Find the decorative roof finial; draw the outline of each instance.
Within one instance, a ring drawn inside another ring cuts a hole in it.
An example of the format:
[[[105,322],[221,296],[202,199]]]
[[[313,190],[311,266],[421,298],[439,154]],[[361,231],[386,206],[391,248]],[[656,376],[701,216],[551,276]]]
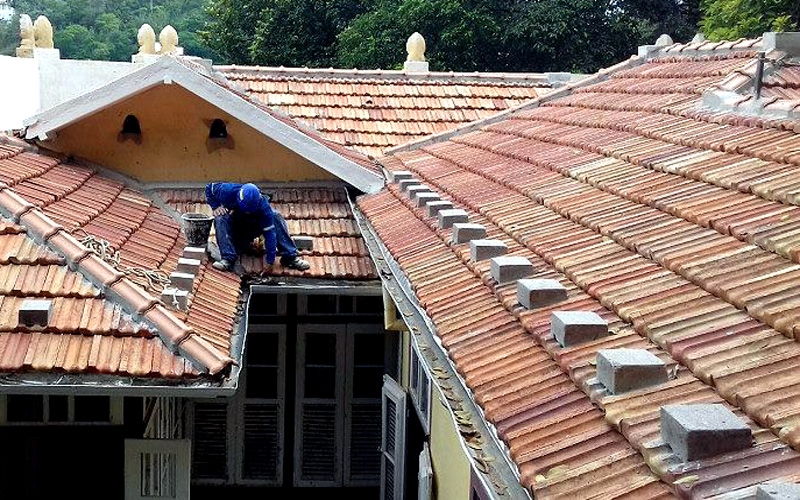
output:
[[[406,47],[408,55],[406,61],[412,62],[424,62],[425,60],[424,54],[426,49],[425,41],[421,34],[415,31],[407,40]]]
[[[138,54],[156,54],[155,45],[156,36],[154,30],[150,25],[145,23],[138,29],[137,39],[139,46]]]
[[[701,43],[706,41],[706,37],[701,33],[699,32],[695,34],[695,35],[691,41],[693,43]]]
[[[33,58],[33,51],[35,47],[35,37],[33,25],[30,16],[26,14],[22,14],[19,19],[20,31],[20,36],[21,40],[20,45],[16,50],[17,57],[22,57]]]
[[[671,45],[674,43],[671,37],[667,34],[661,34],[656,41],[655,45],[659,47],[663,47]]]
[[[159,40],[161,47],[160,53],[163,55],[178,55],[178,35],[176,30],[170,25],[166,25],[159,34]]]
[[[421,34],[415,31],[407,40],[406,47],[408,55],[404,65],[404,70],[410,72],[425,72],[429,71],[429,66],[424,57],[426,46],[425,41]]]
[[[37,48],[52,49],[54,48],[53,37],[53,28],[48,18],[43,15],[38,16],[33,25],[34,33],[35,45]]]

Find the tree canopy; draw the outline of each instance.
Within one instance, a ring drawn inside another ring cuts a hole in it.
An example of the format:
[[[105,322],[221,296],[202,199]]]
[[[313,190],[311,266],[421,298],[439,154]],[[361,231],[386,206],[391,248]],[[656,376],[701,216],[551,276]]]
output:
[[[169,23],[176,29],[186,54],[210,58],[219,64],[245,64],[296,67],[328,67],[374,69],[400,69],[406,57],[405,42],[415,30],[424,36],[427,48],[426,57],[433,71],[560,71],[591,72],[628,57],[640,45],[654,43],[660,34],[668,34],[676,41],[688,42],[699,30],[712,40],[759,36],[766,31],[796,30],[800,25],[800,2],[794,0],[309,0],[0,0],[0,4],[14,7],[17,14],[46,15],[54,26],[54,41],[64,58],[128,61],[138,49],[136,39],[139,27],[146,22],[158,32]],[[12,54],[19,41],[18,16],[0,22],[0,54]]]

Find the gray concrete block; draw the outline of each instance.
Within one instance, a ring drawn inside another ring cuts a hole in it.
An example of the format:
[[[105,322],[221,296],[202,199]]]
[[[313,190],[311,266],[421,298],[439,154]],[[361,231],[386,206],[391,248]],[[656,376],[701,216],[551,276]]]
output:
[[[413,172],[406,170],[400,170],[396,171],[392,171],[389,173],[390,177],[390,182],[395,183],[399,182],[400,180],[409,179],[413,178]]]
[[[774,50],[784,52],[793,57],[800,56],[800,32],[767,32],[763,34],[762,42],[764,51]]]
[[[552,313],[551,318],[551,332],[562,347],[566,347],[580,343],[590,341],[606,335],[608,331],[607,322],[594,312],[582,311],[557,311]]]
[[[422,184],[419,180],[414,178],[408,179],[401,179],[397,184],[401,192],[405,192],[410,186],[416,185],[420,185]]]
[[[182,258],[194,259],[202,261],[206,254],[206,248],[200,247],[194,247],[188,246],[183,248]]]
[[[170,274],[170,282],[173,287],[183,290],[191,291],[192,289],[193,283],[195,276],[194,274],[184,273],[178,272],[174,272]]]
[[[559,281],[552,279],[519,279],[517,283],[517,301],[527,309],[532,309],[549,305],[566,300],[567,296],[567,291]]]
[[[470,241],[470,259],[476,262],[504,255],[507,251],[507,245],[503,242],[499,240],[479,239]]]
[[[191,274],[197,274],[201,261],[197,259],[179,258],[176,268],[176,272]]]
[[[426,185],[422,184],[415,185],[409,185],[405,191],[410,199],[415,200],[417,194],[422,193],[428,193],[433,192],[433,189]]]
[[[490,259],[491,274],[493,278],[497,283],[501,284],[513,281],[530,276],[534,271],[533,266],[529,260],[523,257],[515,256],[501,256]]]
[[[188,305],[188,291],[166,286],[162,292],[161,297],[162,302],[168,307],[169,307],[181,310],[186,310]]]
[[[47,326],[50,320],[52,311],[52,301],[44,299],[25,299],[20,306],[18,313],[18,324],[26,326]]]
[[[698,460],[729,452],[749,448],[752,444],[752,436],[751,429],[731,411],[722,404],[689,404],[687,405],[669,405],[661,407],[660,416],[662,437],[676,455],[684,462]]]
[[[453,205],[450,201],[442,200],[440,201],[429,201],[426,205],[428,212],[428,216],[432,217],[436,217],[441,210],[453,209]]]
[[[452,243],[457,244],[461,244],[476,239],[486,238],[486,230],[483,225],[471,223],[453,223]]]
[[[298,250],[306,250],[310,251],[313,250],[313,242],[314,238],[310,236],[293,236],[292,239],[294,243]]]
[[[756,490],[756,500],[800,500],[800,484],[779,482],[772,482],[759,485]]]
[[[667,382],[668,377],[666,364],[662,360],[646,349],[637,349],[619,348],[617,349],[602,349],[597,352],[596,363],[598,380],[613,394],[618,394]]]
[[[439,201],[440,197],[438,193],[432,192],[417,192],[414,199],[416,207],[424,207],[430,202],[435,201]]]
[[[440,228],[451,228],[456,223],[464,223],[468,222],[468,213],[462,209],[445,209],[438,212],[438,224]]]

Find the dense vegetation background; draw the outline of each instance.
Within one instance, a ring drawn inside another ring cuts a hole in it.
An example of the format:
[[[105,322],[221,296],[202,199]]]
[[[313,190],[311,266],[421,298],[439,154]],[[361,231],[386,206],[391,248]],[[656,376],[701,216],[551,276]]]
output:
[[[653,43],[660,34],[667,33],[676,41],[687,42],[699,31],[712,40],[759,36],[766,31],[796,30],[800,24],[800,0],[279,0],[0,0],[0,4],[13,7],[16,14],[0,21],[0,54],[12,54],[19,43],[18,13],[27,13],[33,20],[42,13],[53,23],[55,43],[64,58],[129,61],[138,48],[135,36],[143,22],[152,25],[157,34],[167,23],[176,28],[185,54],[210,58],[216,63],[322,67],[395,69],[401,67],[406,56],[405,41],[414,30],[426,37],[426,57],[434,71],[566,71],[591,72],[631,56],[639,45]]]

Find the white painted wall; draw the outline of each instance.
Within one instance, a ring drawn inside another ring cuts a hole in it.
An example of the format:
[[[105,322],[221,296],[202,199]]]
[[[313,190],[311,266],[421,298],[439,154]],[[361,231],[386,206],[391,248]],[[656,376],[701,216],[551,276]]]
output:
[[[39,63],[41,110],[45,110],[98,88],[109,83],[142,67],[142,65],[126,62],[56,59],[48,57],[41,57],[37,55],[36,59]]]
[[[24,119],[38,112],[40,102],[39,95],[39,85],[38,66],[35,59],[0,56],[0,131],[9,131],[21,128]]]

